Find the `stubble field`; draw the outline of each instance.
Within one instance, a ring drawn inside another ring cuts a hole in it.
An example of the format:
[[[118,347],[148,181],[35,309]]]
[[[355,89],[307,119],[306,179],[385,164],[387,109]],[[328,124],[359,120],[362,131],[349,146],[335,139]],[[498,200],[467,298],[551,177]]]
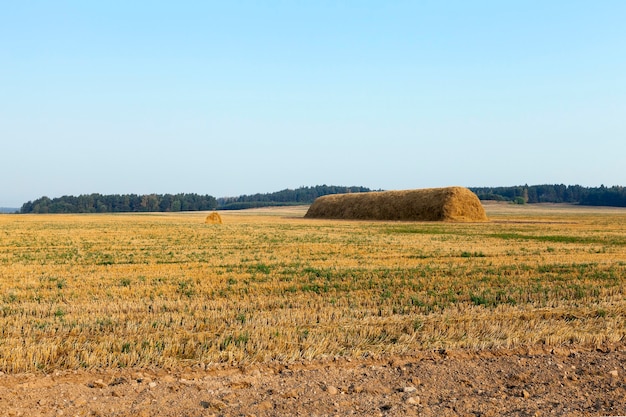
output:
[[[0,371],[8,375],[62,372],[106,372],[119,369],[206,372],[217,369],[341,361],[377,361],[432,352],[451,352],[536,351],[613,349],[624,344],[626,328],[626,210],[551,205],[525,206],[486,204],[489,223],[423,223],[303,220],[306,208],[272,209],[222,213],[223,225],[204,225],[205,213],[91,215],[0,215]]]
[[[224,225],[204,225],[204,214],[1,216],[0,266],[2,341],[0,348],[0,371],[11,372],[75,368],[152,366],[172,367],[202,364],[309,360],[338,356],[358,357],[439,348],[477,349],[542,344],[553,346],[572,344],[595,346],[623,340],[626,330],[626,211],[544,208],[491,205],[490,223],[415,223],[303,220],[300,212],[269,211],[223,214]]]

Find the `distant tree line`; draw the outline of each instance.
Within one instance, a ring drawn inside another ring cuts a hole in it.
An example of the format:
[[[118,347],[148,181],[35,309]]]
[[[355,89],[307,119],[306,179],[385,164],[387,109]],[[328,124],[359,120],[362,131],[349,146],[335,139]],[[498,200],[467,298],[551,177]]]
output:
[[[585,187],[578,185],[573,185],[567,186],[562,184],[544,185],[500,187],[471,187],[470,189],[482,200],[489,200],[510,201],[520,203],[568,203],[595,206],[605,206],[626,207],[626,188],[619,186],[606,187],[603,185],[599,187]]]
[[[45,196],[33,201],[26,202],[20,209],[20,213],[106,213],[129,212],[167,212],[190,211],[212,210],[217,208],[217,198],[207,195],[192,194],[158,194],[138,195],[134,194],[116,195],[108,195],[94,194],[74,196],[65,196],[51,199]]]
[[[369,188],[357,186],[345,187],[347,186],[336,186],[318,185],[311,187],[302,187],[295,189],[285,189],[277,192],[262,194],[244,195],[237,197],[230,197],[218,198],[218,208],[222,210],[233,210],[262,207],[267,206],[278,206],[311,204],[316,198],[324,195],[350,193],[367,192],[371,191]]]
[[[113,195],[94,194],[74,196],[65,196],[56,198],[42,197],[36,200],[25,203],[20,209],[20,213],[106,213],[129,212],[165,212],[219,210],[235,210],[271,206],[310,204],[319,196],[331,194],[372,191],[368,188],[356,186],[351,187],[319,185],[312,187],[302,187],[294,190],[290,189],[264,194],[244,195],[237,197],[227,197],[217,199],[209,195],[187,194],[157,194],[139,195],[135,194]]]
[[[335,186],[320,185],[311,187],[304,187],[263,194],[244,195],[237,197],[226,197],[217,199],[209,195],[187,194],[157,194],[139,195],[135,194],[113,195],[94,194],[53,198],[43,197],[23,204],[19,213],[105,213],[128,212],[164,212],[222,210],[233,210],[271,206],[310,204],[318,197],[331,194],[366,192],[373,191],[368,188],[357,186]],[[482,200],[510,201],[520,203],[568,203],[584,205],[626,207],[626,188],[620,186],[604,187],[588,187],[558,184],[559,185],[545,185],[497,187],[469,187]]]

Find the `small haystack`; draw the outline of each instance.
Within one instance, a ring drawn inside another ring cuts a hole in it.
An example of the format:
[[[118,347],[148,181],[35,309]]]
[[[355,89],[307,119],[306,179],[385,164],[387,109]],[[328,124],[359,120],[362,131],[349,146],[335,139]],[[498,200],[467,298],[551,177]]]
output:
[[[374,220],[423,221],[441,221],[474,222],[487,221],[486,213],[477,196],[467,188],[461,187],[440,188],[345,194],[328,195],[317,198],[304,217],[311,218]]]
[[[222,224],[222,220],[220,215],[216,212],[213,212],[206,217],[205,222],[207,224]]]

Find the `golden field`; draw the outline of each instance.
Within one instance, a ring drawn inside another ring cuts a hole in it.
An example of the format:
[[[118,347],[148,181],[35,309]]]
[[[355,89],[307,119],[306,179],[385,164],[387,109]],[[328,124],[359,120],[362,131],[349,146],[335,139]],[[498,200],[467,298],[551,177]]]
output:
[[[207,213],[63,215],[0,215],[0,371],[13,373],[38,370],[121,367],[162,367],[167,369],[219,363],[244,364],[256,362],[312,360],[338,356],[353,357],[405,353],[419,350],[446,348],[478,349],[531,346],[594,346],[626,340],[626,210],[552,205],[519,206],[486,203],[489,223],[430,223],[311,220],[302,218],[307,207],[220,213],[224,224],[204,224]]]

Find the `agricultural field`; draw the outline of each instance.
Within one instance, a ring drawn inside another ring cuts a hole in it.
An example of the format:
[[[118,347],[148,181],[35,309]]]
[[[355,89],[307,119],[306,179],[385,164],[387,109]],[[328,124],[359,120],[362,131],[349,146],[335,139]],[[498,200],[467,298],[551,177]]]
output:
[[[490,222],[475,223],[335,221],[303,218],[306,207],[252,210],[222,213],[223,224],[204,224],[207,213],[72,215],[0,215],[0,370],[5,376],[24,373],[45,375],[55,372],[98,372],[127,369],[172,372],[293,364],[353,361],[376,361],[434,352],[462,352],[479,355],[483,352],[617,349],[625,343],[626,328],[626,210],[556,205],[517,206],[493,203],[484,205]]]
[[[544,209],[493,206],[488,224],[323,221],[302,219],[299,211],[285,217],[281,211],[254,211],[223,214],[223,225],[204,225],[205,214],[0,216],[0,266],[2,341],[0,348],[0,370],[7,372],[104,367],[158,366],[171,368],[198,364],[309,360],[338,356],[358,357],[428,349],[453,348],[479,349],[541,344],[551,345],[574,344],[593,346],[622,341],[626,332],[626,212],[620,210]]]

